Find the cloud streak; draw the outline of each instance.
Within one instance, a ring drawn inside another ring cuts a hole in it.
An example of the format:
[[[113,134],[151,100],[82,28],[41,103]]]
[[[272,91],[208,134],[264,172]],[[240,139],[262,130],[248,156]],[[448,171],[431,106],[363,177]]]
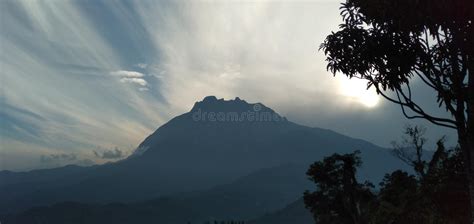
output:
[[[147,81],[141,78],[132,78],[124,77],[120,79],[120,82],[125,83],[132,83],[137,84],[141,86],[146,86],[148,85]]]
[[[134,71],[118,70],[119,71],[114,71],[110,73],[111,75],[120,77],[133,78],[141,78],[145,75],[139,72]]]
[[[57,154],[43,155],[40,157],[40,161],[43,163],[55,163],[64,161],[69,162],[74,161],[78,158],[77,157],[74,153],[69,153],[71,154]]]
[[[141,139],[170,117],[170,113],[161,99],[154,97],[160,94],[149,91],[137,91],[137,86],[144,89],[145,77],[131,72],[133,65],[138,62],[124,63],[125,55],[130,55],[111,45],[112,41],[97,29],[96,24],[103,20],[90,21],[92,11],[84,8],[77,2],[68,2],[0,1],[0,13],[2,14],[0,40],[2,47],[0,54],[1,79],[0,88],[2,105],[10,105],[10,108],[19,108],[24,113],[18,113],[1,106],[0,113],[4,119],[0,120],[1,136],[1,154],[0,169],[26,169],[41,165],[37,159],[39,155],[61,153],[75,153],[82,158],[94,159],[88,152],[97,145],[128,147],[139,143]],[[133,85],[124,85],[117,76],[110,75],[110,71],[122,71],[127,71],[126,76],[141,76],[144,80],[133,80]],[[110,10],[102,13],[111,16],[118,6],[111,5]],[[122,31],[136,27],[121,24]],[[35,113],[40,119],[26,115]],[[140,32],[136,30],[128,30],[130,34]],[[127,44],[131,44],[140,39],[135,39]]]
[[[142,86],[143,87],[139,88],[140,91],[144,91],[148,90],[147,85],[148,87],[148,83],[144,78],[145,74],[136,71],[118,70],[119,71],[114,71],[110,73],[112,76],[116,76],[119,77],[120,82],[125,83],[129,83],[136,84],[140,86]]]

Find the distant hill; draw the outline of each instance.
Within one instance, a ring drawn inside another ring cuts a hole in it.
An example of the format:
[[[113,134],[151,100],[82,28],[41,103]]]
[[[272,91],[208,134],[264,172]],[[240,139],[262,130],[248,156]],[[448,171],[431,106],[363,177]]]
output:
[[[141,201],[193,191],[201,192],[219,185],[230,183],[237,179],[267,168],[277,167],[289,164],[306,167],[311,163],[335,152],[343,153],[361,150],[364,164],[359,175],[361,179],[368,179],[378,182],[385,173],[405,166],[386,150],[363,140],[351,138],[326,129],[312,128],[292,123],[261,103],[252,104],[238,98],[231,100],[218,99],[210,96],[195,104],[191,111],[176,117],[160,127],[140,144],[134,154],[126,159],[115,163],[88,167],[69,166],[61,168],[24,172],[0,171],[0,215],[15,212],[35,206],[49,205],[64,201],[74,201],[86,203],[100,203]],[[295,199],[283,195],[275,206],[282,207]],[[254,199],[264,201],[268,199],[263,197]],[[219,198],[217,190],[214,196]],[[236,201],[235,206],[242,202]]]
[[[63,202],[52,205],[32,208],[20,213],[3,218],[1,223],[22,224],[47,223],[115,223],[145,224],[150,223],[186,223],[190,221],[194,223],[201,223],[214,220],[244,220],[282,209],[287,203],[301,196],[301,192],[311,187],[309,182],[303,175],[305,167],[290,164],[277,167],[264,169],[240,178],[230,183],[218,186],[205,190],[172,195],[142,202],[126,203],[90,204],[74,202]]]
[[[246,223],[250,224],[307,224],[314,224],[314,220],[309,210],[305,208],[304,204],[303,199],[300,199],[290,204],[284,208],[268,214],[262,216]]]

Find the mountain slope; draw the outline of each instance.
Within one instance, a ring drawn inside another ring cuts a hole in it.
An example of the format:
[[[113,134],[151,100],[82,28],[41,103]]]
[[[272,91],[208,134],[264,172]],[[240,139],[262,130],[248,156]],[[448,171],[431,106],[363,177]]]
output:
[[[271,213],[265,215],[256,219],[249,221],[248,224],[292,224],[296,223],[301,224],[314,224],[314,219],[313,219],[309,210],[305,208],[304,204],[303,199],[300,199],[290,204],[284,208]]]

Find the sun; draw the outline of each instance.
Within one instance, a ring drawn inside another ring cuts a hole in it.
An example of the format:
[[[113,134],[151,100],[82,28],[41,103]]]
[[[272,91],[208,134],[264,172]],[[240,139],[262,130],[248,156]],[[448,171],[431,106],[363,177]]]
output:
[[[350,79],[344,76],[340,78],[339,81],[340,85],[339,86],[341,94],[348,97],[352,101],[357,102],[369,108],[373,108],[377,106],[380,100],[374,88],[367,89],[367,80],[355,79],[357,78]]]

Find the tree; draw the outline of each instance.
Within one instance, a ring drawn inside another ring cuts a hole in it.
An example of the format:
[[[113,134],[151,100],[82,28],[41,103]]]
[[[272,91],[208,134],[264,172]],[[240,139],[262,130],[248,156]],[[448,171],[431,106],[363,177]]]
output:
[[[318,223],[336,224],[343,223],[349,223],[358,224],[367,223],[370,205],[374,197],[370,189],[373,185],[367,182],[363,184],[358,183],[355,176],[356,170],[362,163],[358,155],[360,152],[356,151],[355,153],[342,155],[335,154],[311,165],[307,173],[311,180],[316,183],[317,190],[313,192],[306,191],[304,194],[304,200],[306,207],[310,209],[317,224]]]
[[[327,56],[328,68],[334,75],[340,72],[351,78],[360,78],[368,81],[368,88],[373,86],[379,94],[389,101],[400,105],[403,114],[409,119],[423,118],[437,125],[456,129],[469,181],[471,217],[474,217],[474,48],[474,0],[346,0],[341,7],[341,13],[344,22],[340,26],[340,30],[327,36],[321,47]],[[416,102],[412,94],[412,84],[414,79],[418,79],[436,92],[439,106],[445,108],[451,116],[443,117],[435,116]]]
[[[392,142],[393,148],[393,154],[401,160],[410,166],[412,166],[419,177],[424,177],[426,173],[426,163],[423,159],[424,146],[427,140],[422,136],[426,133],[426,128],[418,126],[407,125],[404,134],[407,135],[402,137],[403,139],[401,144],[397,142]]]
[[[343,155],[335,154],[311,165],[307,173],[311,180],[316,183],[316,190],[312,192],[306,191],[304,195],[304,203],[311,212],[316,223],[338,224],[342,223],[353,224],[377,224],[381,223],[402,224],[408,223],[429,224],[456,224],[469,222],[468,189],[462,157],[462,151],[458,148],[447,150],[441,138],[437,143],[437,148],[430,161],[421,160],[424,165],[424,175],[415,176],[400,170],[385,175],[378,192],[373,191],[373,185],[367,182],[362,184],[357,181],[355,175],[362,162],[358,152]],[[416,172],[417,167],[413,166],[413,170]],[[408,134],[410,139],[414,138]]]
[[[422,203],[421,197],[418,197],[419,193],[418,188],[419,188],[417,179],[412,175],[410,175],[406,172],[398,170],[390,174],[386,174],[380,186],[381,188],[378,197],[377,209],[372,216],[372,223],[390,223],[394,224],[411,223],[428,223],[423,221],[432,214],[430,207],[427,209],[419,205],[428,203]]]
[[[408,125],[405,129],[402,144],[394,143],[393,153],[403,161],[410,165],[417,174],[417,178],[400,171],[396,171],[389,175],[387,174],[384,180],[381,184],[381,190],[378,195],[379,207],[375,215],[376,219],[375,223],[469,223],[469,206],[467,181],[462,152],[458,147],[451,149],[446,149],[444,142],[444,137],[438,140],[436,150],[429,153],[425,152],[424,146],[427,140],[424,136],[426,129],[422,127]],[[421,156],[425,154],[431,154],[431,156]],[[425,161],[428,157],[432,157],[429,161]]]

